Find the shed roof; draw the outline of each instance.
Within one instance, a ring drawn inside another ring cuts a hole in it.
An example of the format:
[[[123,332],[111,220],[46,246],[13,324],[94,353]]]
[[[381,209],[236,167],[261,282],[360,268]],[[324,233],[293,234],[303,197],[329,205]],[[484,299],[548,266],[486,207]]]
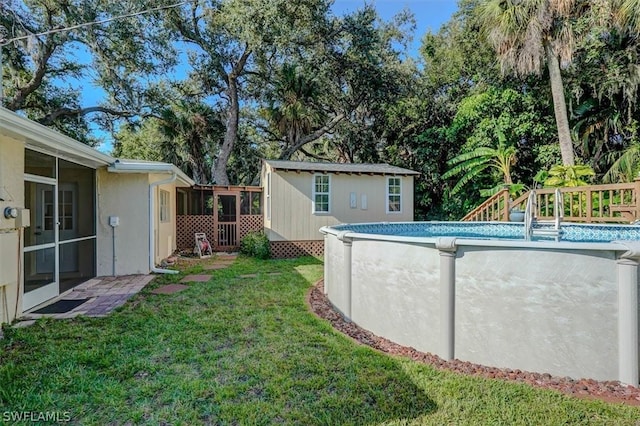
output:
[[[419,175],[420,173],[415,171],[390,165],[385,163],[377,164],[343,163],[313,162],[292,161],[272,160],[265,160],[263,161],[275,170],[295,171],[297,172],[302,171],[328,173],[362,174],[403,175]]]

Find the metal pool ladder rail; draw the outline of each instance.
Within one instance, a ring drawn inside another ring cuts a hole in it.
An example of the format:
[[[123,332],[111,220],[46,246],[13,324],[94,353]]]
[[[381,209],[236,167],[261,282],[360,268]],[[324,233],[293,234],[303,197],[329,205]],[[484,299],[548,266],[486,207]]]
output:
[[[537,198],[535,190],[531,190],[527,202],[525,210],[525,239],[530,240],[532,236],[549,237],[554,237],[557,241],[562,233],[561,224],[563,217],[564,207],[563,195],[559,188],[555,190],[554,199],[554,221],[540,221],[536,219],[537,203]],[[546,227],[537,227],[537,225],[552,225],[552,228]]]

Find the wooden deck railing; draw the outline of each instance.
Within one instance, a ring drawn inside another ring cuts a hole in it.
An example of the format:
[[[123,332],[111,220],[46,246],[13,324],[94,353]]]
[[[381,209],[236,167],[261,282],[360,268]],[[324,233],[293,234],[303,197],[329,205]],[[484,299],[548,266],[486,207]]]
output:
[[[640,179],[630,183],[573,187],[558,188],[563,195],[563,220],[568,222],[607,223],[629,223],[640,219],[640,204],[638,200],[640,192]],[[538,220],[550,220],[555,218],[554,201],[556,188],[536,189],[536,208],[535,215]],[[480,221],[489,220],[508,221],[508,214],[494,215],[495,196],[490,198],[463,218],[466,221]],[[529,191],[508,204],[510,208],[520,209],[524,212]]]
[[[486,200],[479,206],[465,216],[462,220],[465,221],[509,221],[509,190],[505,188]]]

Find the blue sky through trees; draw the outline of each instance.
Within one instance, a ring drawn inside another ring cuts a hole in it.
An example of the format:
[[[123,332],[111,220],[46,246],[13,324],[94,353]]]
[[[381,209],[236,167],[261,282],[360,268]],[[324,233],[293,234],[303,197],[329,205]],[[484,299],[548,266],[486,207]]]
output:
[[[411,45],[408,52],[410,56],[417,56],[422,37],[429,31],[436,32],[453,14],[457,9],[457,0],[379,0],[375,1],[357,0],[335,0],[333,7],[334,13],[339,16],[355,11],[368,3],[374,5],[379,15],[386,22],[405,9],[411,11],[415,17],[416,27]],[[79,85],[83,87],[82,104],[87,105],[99,104],[101,99],[107,96],[102,89],[94,86],[89,81],[79,81]],[[103,152],[109,153],[112,148],[112,142],[110,136],[93,127],[94,134],[104,138],[104,142],[97,148]],[[83,54],[79,53],[77,60],[83,63]],[[180,73],[180,69],[186,69],[178,65],[176,75]],[[183,57],[186,62],[186,52]]]

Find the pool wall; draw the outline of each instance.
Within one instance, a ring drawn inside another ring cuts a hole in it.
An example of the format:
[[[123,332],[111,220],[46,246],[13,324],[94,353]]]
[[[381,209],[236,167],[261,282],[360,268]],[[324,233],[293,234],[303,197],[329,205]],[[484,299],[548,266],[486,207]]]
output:
[[[638,318],[638,242],[612,243],[572,243],[478,240],[449,237],[423,238],[361,233],[328,227],[321,230],[325,235],[325,293],[336,308],[358,325],[392,341],[449,359],[455,358],[484,365],[598,380],[618,380],[638,386],[639,357]]]

